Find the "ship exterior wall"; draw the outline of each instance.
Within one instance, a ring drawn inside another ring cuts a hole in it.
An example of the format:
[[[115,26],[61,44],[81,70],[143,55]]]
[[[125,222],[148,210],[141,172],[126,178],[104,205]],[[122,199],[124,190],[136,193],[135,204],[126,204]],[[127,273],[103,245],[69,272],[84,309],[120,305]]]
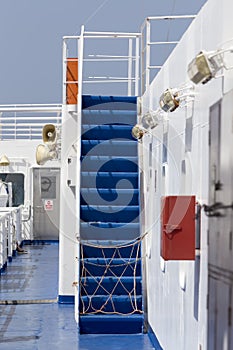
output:
[[[224,78],[213,79],[205,85],[196,86],[195,102],[168,114],[152,132],[145,135],[140,146],[141,159],[140,164],[143,174],[145,211],[144,215],[146,236],[145,244],[146,253],[148,321],[164,350],[171,350],[214,349],[209,340],[214,336],[208,326],[208,320],[207,316],[211,317],[218,302],[220,308],[229,314],[228,303],[233,294],[221,285],[218,286],[218,298],[214,302],[213,309],[207,309],[208,295],[208,251],[210,256],[220,254],[218,264],[222,266],[222,259],[225,259],[225,267],[232,265],[232,252],[228,250],[227,257],[222,246],[229,245],[229,233],[232,229],[232,216],[226,220],[231,220],[227,228],[227,237],[224,236],[226,222],[218,227],[222,240],[217,239],[216,232],[209,232],[209,243],[208,239],[209,221],[202,209],[201,216],[201,244],[200,257],[197,251],[195,261],[164,261],[160,256],[160,225],[161,197],[165,195],[196,195],[196,199],[201,205],[209,203],[209,122],[210,108],[219,101],[233,89],[233,72],[224,70]],[[149,110],[156,110],[159,105],[159,98],[166,89],[177,87],[188,81],[187,66],[197,53],[203,50],[215,50],[220,47],[222,43],[233,38],[232,20],[231,16],[233,5],[230,0],[225,0],[220,3],[216,0],[209,0],[193,22],[142,98],[142,108],[144,114]],[[232,187],[228,167],[232,168],[232,111],[231,114],[231,122],[225,123],[223,115],[222,124],[228,126],[222,141],[222,161],[221,166],[226,190],[229,194],[224,201],[232,201]],[[221,327],[218,319],[218,331],[222,333],[217,344],[217,349],[231,349],[226,320]],[[189,118],[191,123],[191,128],[186,125]],[[215,287],[211,278],[211,288]],[[227,110],[232,103],[228,101]],[[221,297],[221,287],[224,292]],[[217,257],[212,257],[215,262]],[[231,66],[233,61],[231,56]]]
[[[33,168],[40,168],[36,163],[36,149],[37,145],[42,142],[39,140],[4,140],[0,142],[0,147],[1,151],[0,156],[5,155],[9,158],[10,162],[10,166],[0,166],[0,173],[19,173],[24,175],[24,189],[25,219],[29,218],[29,205],[32,205],[33,201],[33,180],[32,182],[33,174]],[[33,239],[33,214],[30,220],[24,223],[24,239]],[[60,165],[58,161],[49,162],[47,166],[60,167]]]

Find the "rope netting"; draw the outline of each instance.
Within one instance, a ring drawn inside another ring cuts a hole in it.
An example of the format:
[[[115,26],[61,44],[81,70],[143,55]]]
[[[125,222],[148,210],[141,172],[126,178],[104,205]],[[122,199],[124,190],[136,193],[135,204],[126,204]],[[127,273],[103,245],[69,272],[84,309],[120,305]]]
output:
[[[128,315],[136,313],[142,313],[141,278],[141,238],[131,242],[126,242],[120,245],[108,244],[110,245],[103,245],[87,242],[80,242],[80,296],[80,314],[109,314]],[[86,252],[95,251],[95,258]]]

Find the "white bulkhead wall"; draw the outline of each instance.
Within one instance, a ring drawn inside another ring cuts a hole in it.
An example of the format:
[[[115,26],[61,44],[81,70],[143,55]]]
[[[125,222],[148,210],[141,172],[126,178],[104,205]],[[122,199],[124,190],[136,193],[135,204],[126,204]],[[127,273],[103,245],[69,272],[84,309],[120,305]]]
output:
[[[36,147],[43,141],[37,140],[4,140],[0,142],[0,157],[6,155],[10,162],[10,166],[0,166],[0,173],[20,173],[24,175],[24,204],[28,206],[33,204],[33,197],[32,199],[33,190],[32,171],[34,167],[38,168],[39,167],[36,162]],[[32,226],[27,223],[28,227],[26,231],[27,231],[27,236],[23,237],[26,239],[33,239],[33,235]],[[46,166],[60,167],[60,163],[57,161],[48,161]],[[31,217],[31,222],[32,224],[33,217]],[[28,213],[26,213],[26,217],[28,217]]]
[[[144,135],[142,143],[139,147],[142,154],[140,165],[144,173],[145,229],[148,233],[146,240],[146,253],[148,304],[148,320],[163,349],[170,350],[186,350],[207,349],[207,279],[208,275],[207,234],[208,225],[206,216],[202,211],[201,228],[201,249],[200,256],[195,261],[164,261],[160,257],[160,204],[161,196],[168,195],[196,195],[196,199],[201,204],[208,203],[209,173],[208,165],[209,161],[208,135],[209,131],[209,108],[225,94],[233,88],[233,71],[224,70],[224,78],[213,79],[205,85],[196,86],[196,95],[194,105],[178,109],[174,112],[167,114],[167,120],[161,121],[159,126],[152,130],[152,135]],[[233,38],[232,16],[233,10],[233,4],[231,0],[223,0],[220,5],[219,0],[209,0],[202,9],[168,59],[142,98],[143,114],[150,109],[155,110],[159,107],[159,98],[166,89],[177,87],[188,81],[187,68],[190,61],[202,50],[210,51],[221,48],[221,44]],[[186,120],[192,116],[192,143],[190,152],[185,150],[185,130]],[[162,162],[163,142],[163,134],[168,130],[167,161],[163,166]],[[185,161],[185,170],[181,170]],[[233,54],[231,63],[233,66]]]
[[[77,236],[77,228],[76,197],[76,174],[77,140],[77,113],[75,105],[63,105],[62,110],[62,133],[61,138],[62,142],[61,157],[61,182],[60,205],[60,226],[59,239],[60,243],[59,248],[59,298],[70,298],[74,297],[75,292],[73,284],[77,280],[78,276],[76,275],[75,266],[77,263],[78,245]]]

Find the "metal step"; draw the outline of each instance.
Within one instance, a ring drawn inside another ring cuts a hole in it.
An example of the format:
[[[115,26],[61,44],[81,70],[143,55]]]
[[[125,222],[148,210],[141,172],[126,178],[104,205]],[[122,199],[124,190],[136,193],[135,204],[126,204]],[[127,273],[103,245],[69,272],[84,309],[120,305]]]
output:
[[[133,221],[138,222],[139,218],[139,207],[138,205],[134,206],[127,206],[95,205],[90,206],[88,205],[81,205],[80,208],[80,216],[82,221],[89,222],[123,222],[127,223]]]
[[[132,135],[132,127],[134,126],[128,125],[113,125],[115,124],[109,125],[87,125],[83,124],[81,129],[82,135],[82,140],[104,140],[115,139],[119,138],[132,140],[132,141],[136,142]]]
[[[81,205],[121,205],[125,202],[125,205],[138,205],[139,203],[139,190],[137,189],[122,189],[116,190],[118,189],[88,188],[81,188],[81,195],[80,197]]]
[[[87,156],[85,155],[92,156],[96,155],[105,156],[121,156],[125,157],[130,156],[136,156],[137,154],[137,145],[134,141],[118,139],[113,139],[109,140],[82,140],[81,144],[82,150],[82,156]]]
[[[126,276],[120,278],[116,277],[83,277],[81,280],[81,295],[109,295],[114,289],[114,295],[119,296],[123,295],[127,295],[132,292],[135,288],[136,295],[141,295],[142,288],[141,283],[141,277],[134,277]]]
[[[79,321],[80,333],[83,334],[139,334],[143,332],[143,315],[139,314],[134,314],[129,316],[117,315],[86,315],[80,316]]]
[[[132,157],[128,156],[126,157],[120,156],[122,157],[114,156],[104,156],[100,155],[96,156],[87,156],[87,155],[81,157],[81,170],[83,171],[87,171],[91,172],[95,171],[106,172],[138,172],[138,157]]]
[[[102,110],[135,110],[136,108],[136,103],[137,99],[136,97],[122,96],[101,96],[86,95],[82,96],[82,109],[90,109],[95,110],[93,109]]]
[[[86,109],[82,111],[82,123],[85,124],[93,124],[97,125],[106,124],[125,124],[132,125],[136,124],[137,117],[137,113],[136,110],[126,110],[128,111],[120,110],[96,110]]]
[[[80,313],[89,312],[87,313],[95,312],[95,314],[112,313],[116,312],[121,313],[125,315],[133,313],[139,313],[138,310],[142,310],[142,296],[136,296],[132,295],[130,296],[122,295],[120,296],[116,295],[112,295],[111,297],[104,295],[93,295],[89,296],[82,296],[80,299]]]
[[[113,223],[105,222],[81,222],[80,229],[80,236],[82,240],[86,241],[90,240],[92,241],[98,240],[99,244],[106,240],[117,241],[114,243],[125,240],[126,238],[131,241],[139,238],[140,234],[140,227],[139,222],[133,223],[126,223],[118,222],[120,223],[111,222]]]
[[[119,276],[141,276],[141,259],[127,258],[121,258],[117,259],[109,258],[86,258],[84,259],[80,259],[81,267],[85,266],[86,276],[105,276],[103,277],[112,276],[114,277]],[[107,268],[106,270],[106,266],[108,266]]]
[[[98,188],[110,188],[129,189],[138,188],[138,174],[136,173],[122,172],[81,172],[81,187]]]
[[[105,258],[111,258],[114,256],[115,260],[117,258],[136,258],[138,255],[140,258],[140,248],[138,251],[138,246],[139,242],[124,241],[118,242],[120,241],[113,242],[115,241],[103,241],[101,247],[98,247],[98,246],[100,242],[98,241],[92,241],[92,245],[87,245],[83,244],[82,247],[82,255],[86,258],[103,258],[103,253]],[[113,248],[114,244],[118,248]],[[129,225],[133,225],[131,224],[126,224]]]

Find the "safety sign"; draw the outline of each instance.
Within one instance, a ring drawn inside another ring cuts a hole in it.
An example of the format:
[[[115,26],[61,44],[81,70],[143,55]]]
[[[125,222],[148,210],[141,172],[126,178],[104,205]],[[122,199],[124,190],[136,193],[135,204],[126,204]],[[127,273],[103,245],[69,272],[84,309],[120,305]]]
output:
[[[53,200],[45,200],[44,203],[44,209],[47,211],[52,211],[53,209]]]

